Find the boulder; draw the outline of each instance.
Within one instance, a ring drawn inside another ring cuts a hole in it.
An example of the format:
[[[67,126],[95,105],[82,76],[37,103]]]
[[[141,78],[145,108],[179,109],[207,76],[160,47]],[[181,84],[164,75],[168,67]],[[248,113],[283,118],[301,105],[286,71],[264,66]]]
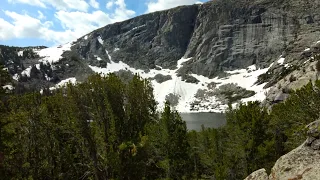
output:
[[[314,122],[307,125],[308,130],[307,133],[308,137],[306,141],[302,145],[288,153],[279,158],[273,167],[270,174],[268,178],[264,169],[261,169],[250,174],[245,180],[315,180],[320,179],[320,119]]]
[[[267,174],[265,169],[260,169],[256,171],[249,175],[245,180],[269,180],[268,175],[269,174]]]

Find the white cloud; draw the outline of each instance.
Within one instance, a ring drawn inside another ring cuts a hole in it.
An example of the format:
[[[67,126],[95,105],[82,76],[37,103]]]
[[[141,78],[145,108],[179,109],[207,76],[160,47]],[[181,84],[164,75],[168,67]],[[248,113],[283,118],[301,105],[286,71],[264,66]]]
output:
[[[45,21],[45,17],[41,11],[37,11],[39,16],[35,17],[32,17],[26,14],[19,14],[15,12],[9,11],[4,11],[5,15],[9,17],[12,20],[8,21],[0,18],[0,40],[16,39],[23,38],[35,38],[42,39],[46,40],[55,44],[61,44],[75,40],[80,37],[94,30],[104,26],[108,24],[125,20],[135,15],[134,11],[127,9],[126,5],[124,0],[118,0],[114,2],[114,10],[109,14],[102,11],[98,10],[92,12],[74,11],[68,11],[62,9],[54,13],[54,18],[50,21]],[[59,31],[53,29],[57,23],[60,23],[63,29]],[[46,0],[46,2],[52,1],[54,0]],[[69,3],[69,8],[72,7]],[[62,1],[58,0],[57,3]],[[55,6],[59,6],[56,3]],[[63,1],[67,2],[68,0]]]
[[[8,0],[8,2],[13,3],[19,3],[26,4],[39,7],[46,8],[47,6],[51,6],[58,10],[72,10],[87,11],[89,7],[89,4],[84,0]],[[92,2],[94,1],[95,3],[95,0],[91,0]],[[98,4],[94,4],[95,6]]]
[[[37,13],[38,11],[38,19],[42,19],[40,20],[45,19],[46,19],[46,15],[45,17],[44,14],[40,11],[38,9]]]
[[[108,9],[111,9],[113,7],[114,3],[113,1],[109,1],[106,5],[107,10]]]
[[[43,1],[48,4],[49,4],[59,10],[67,10],[72,9],[82,11],[87,11],[89,7],[88,3],[86,1],[82,0],[41,0]]]
[[[155,0],[157,1],[152,1],[147,3],[147,6],[148,8],[146,12],[148,13],[158,11],[167,9],[175,7],[182,5],[189,5],[199,3],[201,2],[198,0]]]
[[[15,38],[14,32],[12,30],[14,29],[14,25],[13,25],[1,18],[0,19],[0,40],[6,40],[10,39]]]
[[[9,3],[19,3],[28,4],[34,6],[43,7],[41,8],[46,8],[46,5],[41,1],[43,0],[8,0]]]
[[[113,2],[115,6],[118,6],[115,9],[113,16],[112,16],[115,21],[117,22],[122,21],[131,17],[135,15],[135,11],[129,10],[127,8],[124,0],[117,0]]]
[[[95,0],[90,0],[89,4],[93,7],[97,9],[99,9],[99,2],[98,2]]]
[[[41,23],[40,20],[34,18],[27,15],[23,15],[13,12],[9,11],[5,11],[5,14],[12,19],[13,19],[13,23],[9,27],[13,28],[10,30],[13,32],[13,36],[16,37],[21,37],[23,38],[28,37],[35,38],[41,36],[41,33],[42,27],[48,27],[49,25],[49,23]]]
[[[78,12],[80,11],[74,12],[59,11],[54,15],[58,19],[65,30],[70,30],[79,37],[93,30],[113,22],[109,15],[101,11],[95,11],[92,13]]]

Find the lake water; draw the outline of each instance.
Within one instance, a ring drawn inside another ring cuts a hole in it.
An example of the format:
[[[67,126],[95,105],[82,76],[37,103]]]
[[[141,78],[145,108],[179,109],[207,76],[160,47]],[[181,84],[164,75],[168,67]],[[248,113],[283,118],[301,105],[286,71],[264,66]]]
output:
[[[182,113],[180,114],[183,120],[186,121],[187,128],[190,130],[197,130],[197,131],[201,130],[201,125],[204,125],[205,127],[218,128],[225,125],[226,123],[226,121],[225,114],[219,113]]]

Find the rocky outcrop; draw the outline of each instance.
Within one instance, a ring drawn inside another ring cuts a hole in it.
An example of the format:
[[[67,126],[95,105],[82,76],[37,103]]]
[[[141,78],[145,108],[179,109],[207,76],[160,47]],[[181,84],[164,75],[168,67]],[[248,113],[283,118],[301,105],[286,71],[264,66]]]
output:
[[[303,180],[313,180],[320,179],[320,120],[319,120],[312,123],[307,126],[308,130],[307,135],[308,133],[308,139],[299,147],[293,150],[287,154],[279,158],[272,169],[269,178],[266,174],[264,169],[256,171],[247,177],[246,180]]]

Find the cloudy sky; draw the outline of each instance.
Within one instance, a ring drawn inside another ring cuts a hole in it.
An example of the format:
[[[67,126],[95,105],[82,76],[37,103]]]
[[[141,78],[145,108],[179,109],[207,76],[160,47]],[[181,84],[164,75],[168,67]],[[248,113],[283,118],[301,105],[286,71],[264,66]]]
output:
[[[65,43],[76,39],[98,28],[108,24],[125,20],[142,14],[167,9],[181,5],[188,5],[208,1],[206,0],[1,0],[0,13],[0,44],[15,46],[32,46],[39,45],[52,46]]]

